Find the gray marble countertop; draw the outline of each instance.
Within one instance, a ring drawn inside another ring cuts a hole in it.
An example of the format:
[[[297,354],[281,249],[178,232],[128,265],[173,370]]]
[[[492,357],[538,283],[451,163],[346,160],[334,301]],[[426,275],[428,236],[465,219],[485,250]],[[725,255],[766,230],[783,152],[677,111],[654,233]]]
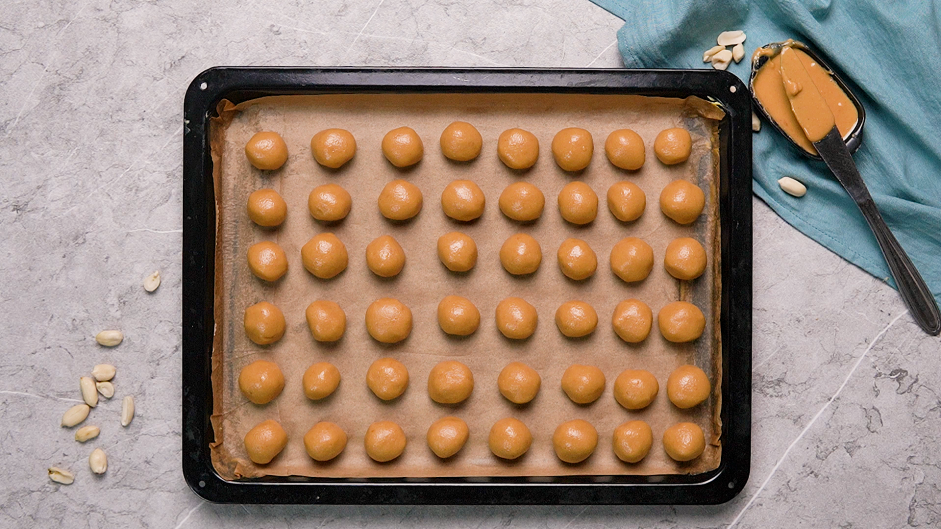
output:
[[[0,12],[0,168],[0,313],[3,321],[0,345],[0,526],[5,527],[438,527],[888,527],[941,525],[941,371],[938,359],[941,342],[920,332],[893,290],[792,229],[756,198],[754,217],[754,392],[751,478],[742,493],[726,505],[703,507],[390,507],[213,505],[190,492],[181,473],[181,118],[184,89],[196,74],[213,65],[362,65],[620,67],[614,36],[622,21],[586,1],[406,0],[261,2],[256,0],[184,1],[95,0],[72,2],[8,2]],[[111,466],[105,476],[92,476],[86,462],[91,446],[78,444],[58,423],[63,412],[78,400],[77,377],[103,361],[118,365],[117,395],[94,410]],[[121,327],[128,338],[118,349],[103,349],[94,343],[95,332]],[[119,426],[120,396],[135,395],[138,415],[129,428]],[[73,486],[59,486],[45,476],[49,465],[68,467],[77,474]],[[141,279],[158,268],[164,283],[153,295],[143,292]]]

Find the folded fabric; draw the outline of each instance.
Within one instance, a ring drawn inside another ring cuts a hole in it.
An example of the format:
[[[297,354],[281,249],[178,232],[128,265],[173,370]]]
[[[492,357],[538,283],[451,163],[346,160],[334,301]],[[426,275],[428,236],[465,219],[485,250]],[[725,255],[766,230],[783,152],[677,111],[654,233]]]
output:
[[[886,222],[925,279],[936,299],[941,303],[941,121],[941,90],[937,76],[941,69],[941,0],[910,2],[833,2],[826,0],[726,0],[638,2],[619,0],[590,0],[626,21],[618,33],[619,49],[627,68],[708,68],[702,61],[703,52],[716,44],[716,38],[721,31],[740,29],[746,31],[746,58],[728,69],[747,83],[750,69],[749,56],[758,46],[791,38],[806,43],[824,56],[846,82],[867,110],[862,145],[853,157]],[[753,191],[788,223],[857,266],[895,286],[876,240],[854,204],[823,163],[805,157],[771,126],[764,122],[762,131],[754,135]],[[800,199],[784,193],[776,182],[785,175],[805,183],[809,192]]]

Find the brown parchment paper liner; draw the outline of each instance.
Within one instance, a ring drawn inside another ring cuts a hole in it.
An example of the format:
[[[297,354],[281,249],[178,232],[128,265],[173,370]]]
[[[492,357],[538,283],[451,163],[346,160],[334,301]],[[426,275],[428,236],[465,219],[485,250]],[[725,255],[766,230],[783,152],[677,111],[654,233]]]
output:
[[[223,478],[294,475],[328,477],[541,476],[698,473],[717,468],[720,458],[720,379],[717,165],[717,122],[723,111],[700,99],[665,99],[636,96],[537,94],[362,94],[266,97],[235,106],[224,102],[210,129],[218,216],[216,267],[216,330],[212,361],[214,443],[211,447],[213,464]],[[365,332],[364,315],[369,302],[386,296],[398,298],[412,309],[415,324],[408,340],[390,347],[376,342]],[[476,380],[472,396],[458,407],[435,404],[427,395],[427,376],[433,365],[449,358],[468,364]],[[335,232],[351,255],[348,269],[332,280],[319,280],[304,270],[300,256],[300,246],[321,231]],[[679,298],[700,306],[709,322],[704,335],[692,344],[670,344],[657,332],[656,314],[663,305]],[[699,184],[707,196],[705,213],[692,226],[679,226],[661,214],[657,200],[664,185],[677,177]],[[627,285],[610,272],[609,253],[615,242],[629,235],[643,238],[654,248],[655,267],[646,281]],[[579,417],[592,423],[600,433],[597,451],[583,464],[568,465],[557,460],[550,437],[560,423]],[[715,386],[712,398],[692,410],[678,410],[666,398],[666,381],[673,369],[688,362],[703,367]],[[286,377],[286,388],[277,399],[265,406],[252,405],[237,389],[240,369],[259,358],[277,362]],[[667,243],[679,236],[692,236],[703,242],[708,254],[708,271],[696,281],[681,283],[665,273],[662,261]],[[552,160],[551,141],[557,130],[572,126],[585,128],[594,135],[595,152],[591,165],[579,174],[565,173]],[[406,178],[423,190],[424,208],[415,219],[393,224],[380,215],[375,201],[384,185],[394,178]],[[464,224],[447,218],[440,208],[441,190],[453,179],[473,179],[486,194],[486,211],[479,220]],[[242,326],[244,308],[263,299],[278,305],[287,317],[287,332],[282,340],[266,348],[248,341]],[[642,411],[626,411],[611,395],[615,377],[627,368],[646,368],[657,377],[661,390],[654,404]],[[498,197],[506,186],[521,179],[537,185],[546,196],[546,210],[537,222],[522,224],[506,219],[499,210]],[[535,439],[529,452],[515,463],[498,460],[487,448],[490,425],[508,415],[526,422]],[[308,145],[313,134],[330,126],[348,129],[359,145],[355,159],[337,171],[317,166]],[[536,333],[526,341],[505,340],[494,325],[496,303],[513,294],[535,305],[540,317]],[[611,316],[618,301],[633,297],[645,301],[654,312],[654,328],[647,340],[637,345],[626,344],[612,331]],[[479,331],[467,338],[448,337],[437,327],[436,308],[442,296],[463,295],[474,302],[483,316]],[[563,185],[578,178],[588,183],[599,196],[599,217],[587,227],[570,226],[559,215],[556,198]],[[543,261],[539,271],[527,277],[513,277],[502,268],[497,252],[507,237],[518,232],[531,233],[542,245]],[[542,390],[531,404],[517,407],[501,397],[495,384],[500,370],[511,361],[523,361],[541,373]],[[540,141],[540,158],[531,171],[508,170],[496,156],[496,138],[511,126],[532,131]],[[366,387],[365,374],[372,361],[388,355],[402,361],[409,370],[411,382],[404,396],[382,403]],[[587,407],[573,404],[560,389],[561,374],[572,363],[597,365],[607,376],[607,386],[602,398]],[[314,342],[305,322],[304,309],[315,299],[335,300],[346,310],[347,334],[335,345]],[[377,464],[367,457],[362,441],[369,423],[389,419],[403,426],[409,442],[403,455],[391,463]],[[454,163],[444,158],[439,149],[440,132],[455,119],[474,123],[484,138],[483,154],[471,163]],[[284,451],[268,465],[258,466],[248,460],[242,438],[255,424],[267,419],[279,420],[290,438]],[[707,449],[701,457],[685,465],[671,461],[662,448],[661,436],[669,424],[694,421],[707,433]],[[342,222],[324,226],[310,217],[306,200],[313,187],[330,182],[342,185],[353,197],[352,213]],[[625,172],[609,164],[604,153],[604,142],[611,130],[631,127],[645,139],[648,160],[640,171]],[[615,426],[632,419],[646,420],[653,428],[654,446],[639,464],[624,464],[613,454],[611,440]],[[470,439],[460,454],[443,462],[428,449],[425,438],[429,424],[446,415],[461,417],[470,425]],[[380,145],[384,133],[402,125],[414,128],[424,141],[425,157],[416,167],[403,170],[392,167],[382,156]],[[322,419],[340,424],[350,438],[345,451],[334,462],[319,464],[307,457],[302,439],[307,430]],[[251,168],[242,149],[252,134],[271,129],[283,135],[291,156],[280,170],[268,173]],[[478,264],[467,274],[449,273],[436,258],[437,237],[456,229],[472,236],[479,247]],[[599,257],[598,273],[582,283],[566,279],[558,269],[556,251],[567,237],[586,239]],[[407,252],[406,267],[397,278],[379,279],[365,267],[365,246],[384,233],[393,235]],[[246,262],[247,247],[262,240],[274,240],[286,251],[290,265],[286,276],[271,285],[252,276]],[[567,339],[555,328],[554,312],[561,303],[575,298],[589,302],[599,314],[599,328],[587,338]],[[253,226],[244,209],[250,192],[267,187],[276,188],[288,204],[287,221],[277,229]],[[621,223],[606,208],[608,186],[621,179],[636,183],[647,193],[647,210],[637,222]],[[659,130],[676,126],[687,127],[693,136],[693,154],[686,163],[667,167],[654,158],[653,141]],[[343,379],[335,395],[314,403],[304,397],[301,380],[308,365],[325,360],[337,365]]]

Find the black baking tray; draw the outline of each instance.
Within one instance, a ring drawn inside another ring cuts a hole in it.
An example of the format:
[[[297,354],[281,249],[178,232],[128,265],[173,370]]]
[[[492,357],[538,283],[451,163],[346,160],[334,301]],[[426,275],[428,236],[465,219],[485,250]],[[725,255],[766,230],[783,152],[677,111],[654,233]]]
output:
[[[751,105],[748,88],[729,72],[710,70],[551,69],[349,68],[265,68],[215,67],[200,74],[189,84],[184,103],[183,230],[183,381],[182,465],[186,481],[199,496],[214,502],[245,503],[366,504],[714,504],[728,501],[742,490],[749,475],[751,437],[752,251],[751,172],[752,168]],[[467,478],[339,479],[277,477],[232,481],[221,479],[212,466],[209,446],[215,437],[209,420],[212,412],[211,359],[214,325],[214,269],[216,217],[209,139],[210,120],[222,98],[237,103],[270,95],[346,93],[543,93],[627,94],[683,98],[694,95],[721,105],[727,116],[719,123],[719,197],[722,283],[720,313],[722,353],[721,410],[723,450],[718,469],[696,475],[612,476],[575,476],[551,478]]]

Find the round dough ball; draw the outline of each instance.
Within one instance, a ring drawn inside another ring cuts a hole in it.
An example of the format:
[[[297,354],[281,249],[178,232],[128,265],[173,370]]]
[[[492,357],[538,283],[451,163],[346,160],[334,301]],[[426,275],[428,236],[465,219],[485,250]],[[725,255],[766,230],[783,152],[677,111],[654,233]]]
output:
[[[344,334],[346,325],[346,317],[345,313],[337,303],[327,300],[317,300],[309,305],[305,311],[305,315],[309,328],[314,339],[319,342],[334,342],[339,340]]]
[[[474,380],[471,370],[465,365],[456,361],[444,361],[439,363],[430,371],[428,379],[428,390],[429,396],[433,401],[443,404],[456,404],[462,402],[468,398],[473,390]]]
[[[591,222],[597,217],[598,203],[598,198],[594,191],[584,182],[577,181],[570,183],[563,187],[558,196],[558,203],[560,214],[566,221],[578,225],[583,225]]]
[[[512,128],[501,133],[498,139],[498,155],[502,162],[508,167],[512,169],[519,170],[527,169],[533,166],[537,162],[539,151],[539,143],[537,137],[530,132],[517,128]]]
[[[238,378],[239,389],[248,400],[256,404],[265,404],[275,399],[283,390],[285,383],[283,374],[276,363],[263,360],[258,360],[242,368]]]
[[[707,400],[711,392],[711,384],[705,372],[698,367],[691,365],[684,365],[675,369],[668,378],[667,385],[667,393],[670,400],[677,407],[683,409],[691,408]]]
[[[517,182],[508,186],[501,194],[499,201],[499,206],[504,215],[513,220],[524,222],[534,220],[540,217],[545,205],[545,197],[538,187],[528,182]]]
[[[372,392],[379,398],[386,401],[394,399],[402,395],[408,387],[409,379],[409,375],[405,366],[400,362],[391,358],[381,358],[372,363],[367,372],[367,385]]]
[[[343,129],[331,128],[316,133],[312,138],[310,143],[312,152],[315,159],[320,165],[334,169],[341,167],[354,157],[356,150],[356,142],[354,136],[349,132]]]
[[[671,128],[661,131],[657,136],[654,143],[654,150],[657,157],[661,162],[667,165],[673,165],[681,163],[685,161],[689,158],[691,151],[691,138],[689,132],[682,128]]]
[[[365,319],[368,332],[376,340],[383,343],[396,343],[408,338],[412,328],[412,313],[406,305],[394,298],[380,298],[373,302],[367,309]]]
[[[668,304],[662,308],[658,314],[658,324],[661,334],[669,341],[679,343],[692,341],[698,339],[703,333],[705,326],[705,317],[699,308],[692,304],[684,301],[676,301]]]
[[[327,279],[332,278],[344,271],[348,264],[348,253],[344,244],[332,233],[321,233],[311,238],[301,249],[302,262],[306,270],[320,279]]]
[[[316,220],[327,222],[339,221],[345,218],[350,212],[352,203],[350,194],[340,186],[336,184],[327,184],[316,187],[312,190],[308,199],[308,205],[310,213]]]
[[[527,365],[521,362],[510,362],[500,373],[498,377],[498,385],[500,393],[508,400],[516,404],[525,404],[531,402],[538,393],[541,385],[541,377],[536,371]]]
[[[382,152],[392,165],[401,168],[411,166],[418,163],[423,158],[423,145],[422,141],[416,132],[412,129],[408,127],[402,127],[389,131],[384,137],[381,143]]]
[[[637,220],[644,212],[646,205],[646,195],[640,187],[633,183],[624,181],[614,183],[607,192],[607,203],[610,211],[618,220],[626,222]]]
[[[567,128],[561,130],[554,136],[551,146],[554,158],[558,166],[566,171],[579,171],[585,169],[590,163],[593,153],[593,140],[589,131],[579,128]]]
[[[271,303],[263,301],[246,308],[243,323],[247,336],[253,342],[259,345],[268,345],[276,342],[282,338],[286,325],[284,316],[281,310]]]
[[[468,299],[460,296],[450,295],[442,299],[438,306],[437,312],[438,322],[441,329],[447,334],[459,336],[466,336],[472,334],[478,329],[480,322],[480,313],[476,306]]]
[[[555,430],[552,438],[553,446],[558,457],[564,462],[572,464],[582,462],[592,454],[597,446],[598,438],[597,430],[588,422],[580,419],[576,419],[560,424]]]
[[[451,232],[440,237],[437,242],[437,250],[440,261],[450,270],[456,272],[466,272],[470,270],[475,266],[478,256],[478,252],[476,244],[472,238],[465,234],[458,232]]]
[[[368,428],[364,439],[365,449],[370,458],[381,463],[387,462],[395,459],[403,453],[406,446],[407,439],[405,433],[399,425],[391,421],[379,421],[371,424]]]
[[[303,441],[307,452],[310,457],[316,461],[321,462],[329,461],[335,458],[344,450],[347,443],[347,435],[337,424],[323,421],[316,424],[304,435]]]
[[[586,404],[594,402],[600,397],[604,390],[606,384],[606,380],[603,373],[598,367],[574,364],[564,371],[561,383],[562,389],[571,400],[578,404]]]
[[[441,198],[442,209],[447,216],[457,221],[470,221],[478,218],[483,214],[485,206],[485,196],[477,184],[469,180],[456,180],[447,185],[442,193]]]
[[[464,162],[472,160],[478,157],[482,148],[482,137],[478,130],[472,125],[465,122],[457,121],[450,124],[442,133],[440,140],[440,147],[445,157],[455,161]]]
[[[653,267],[653,250],[647,243],[637,237],[626,237],[617,243],[612,249],[610,256],[610,263],[612,271],[625,282],[636,282],[644,280],[649,274]]]
[[[519,297],[508,297],[501,301],[496,307],[496,324],[501,333],[508,338],[521,340],[530,337],[535,331],[537,325],[538,317],[535,307]]]
[[[390,235],[385,235],[377,238],[368,244],[366,248],[366,260],[368,268],[375,274],[381,277],[393,277],[399,274],[404,267],[406,258],[404,251],[397,241]]]
[[[469,436],[469,430],[466,422],[456,417],[448,416],[434,422],[429,428],[426,436],[427,442],[429,447],[436,456],[443,459],[450,458],[461,450],[465,444]]]
[[[673,240],[667,247],[664,258],[664,268],[674,277],[681,280],[690,280],[700,277],[705,270],[706,264],[706,253],[703,247],[699,242],[692,238],[685,237]]]
[[[660,206],[663,214],[682,225],[690,224],[696,220],[703,211],[705,203],[705,195],[699,187],[685,180],[675,180],[665,186],[660,195]]]
[[[413,184],[404,180],[399,179],[390,182],[383,188],[378,199],[378,207],[383,216],[390,220],[401,221],[415,217],[422,209],[423,201],[422,194],[419,188]]]
[[[333,394],[342,379],[339,371],[334,365],[327,362],[320,362],[312,365],[305,371],[302,380],[305,395],[308,399],[315,400],[321,400]]]
[[[626,342],[631,343],[639,343],[646,339],[650,332],[652,327],[652,311],[646,304],[639,300],[631,298],[620,302],[616,307],[612,317],[612,325],[617,335]]]
[[[505,418],[496,422],[491,428],[488,439],[490,449],[494,455],[503,459],[514,460],[525,454],[531,446],[533,438],[531,433],[524,423],[514,418]]]
[[[635,370],[627,369],[616,378],[614,386],[614,395],[617,402],[627,410],[637,410],[645,408],[654,401],[659,391],[659,383],[651,372],[644,370]]]
[[[254,134],[245,146],[245,154],[252,165],[258,169],[263,170],[277,170],[287,161],[288,153],[286,144],[280,135],[276,132],[265,131]]]
[[[620,460],[629,463],[636,463],[642,460],[648,454],[652,444],[652,431],[650,427],[646,422],[639,420],[635,420],[626,422],[620,425],[614,430],[613,439],[613,448],[616,455]]]
[[[645,148],[643,140],[639,134],[632,130],[628,129],[619,129],[610,133],[605,142],[605,150],[607,157],[612,164],[619,168],[632,171],[640,169],[643,165],[645,161]]]
[[[286,255],[282,248],[276,243],[269,241],[264,241],[255,244],[250,247],[247,253],[249,268],[256,277],[266,281],[274,281],[282,277],[286,272],[288,268],[288,263]]]
[[[514,275],[524,275],[533,273],[539,268],[542,258],[541,248],[538,242],[532,237],[523,233],[518,233],[508,238],[501,247],[500,254],[500,259],[503,266],[508,272]]]
[[[594,274],[597,268],[597,258],[595,253],[585,241],[573,238],[570,238],[563,241],[558,250],[557,255],[558,262],[560,269],[565,276],[574,280],[582,280],[586,279]]]
[[[586,336],[594,331],[598,322],[598,317],[596,312],[590,304],[582,301],[568,301],[559,306],[556,312],[555,317],[556,324],[562,334],[571,338],[577,338]]]
[[[247,204],[248,217],[256,224],[263,227],[273,227],[281,225],[284,221],[286,217],[287,209],[286,203],[280,195],[273,189],[260,189],[250,194]]]
[[[683,422],[675,424],[667,429],[663,435],[663,445],[665,450],[670,457],[676,461],[680,462],[684,462],[692,460],[698,457],[703,453],[705,446],[705,438],[702,430],[698,425],[688,422]]]
[[[265,420],[254,427],[248,432],[244,438],[244,445],[250,459],[253,463],[261,465],[267,464],[277,456],[285,447],[287,443],[287,435],[285,431],[279,423],[273,420]]]

